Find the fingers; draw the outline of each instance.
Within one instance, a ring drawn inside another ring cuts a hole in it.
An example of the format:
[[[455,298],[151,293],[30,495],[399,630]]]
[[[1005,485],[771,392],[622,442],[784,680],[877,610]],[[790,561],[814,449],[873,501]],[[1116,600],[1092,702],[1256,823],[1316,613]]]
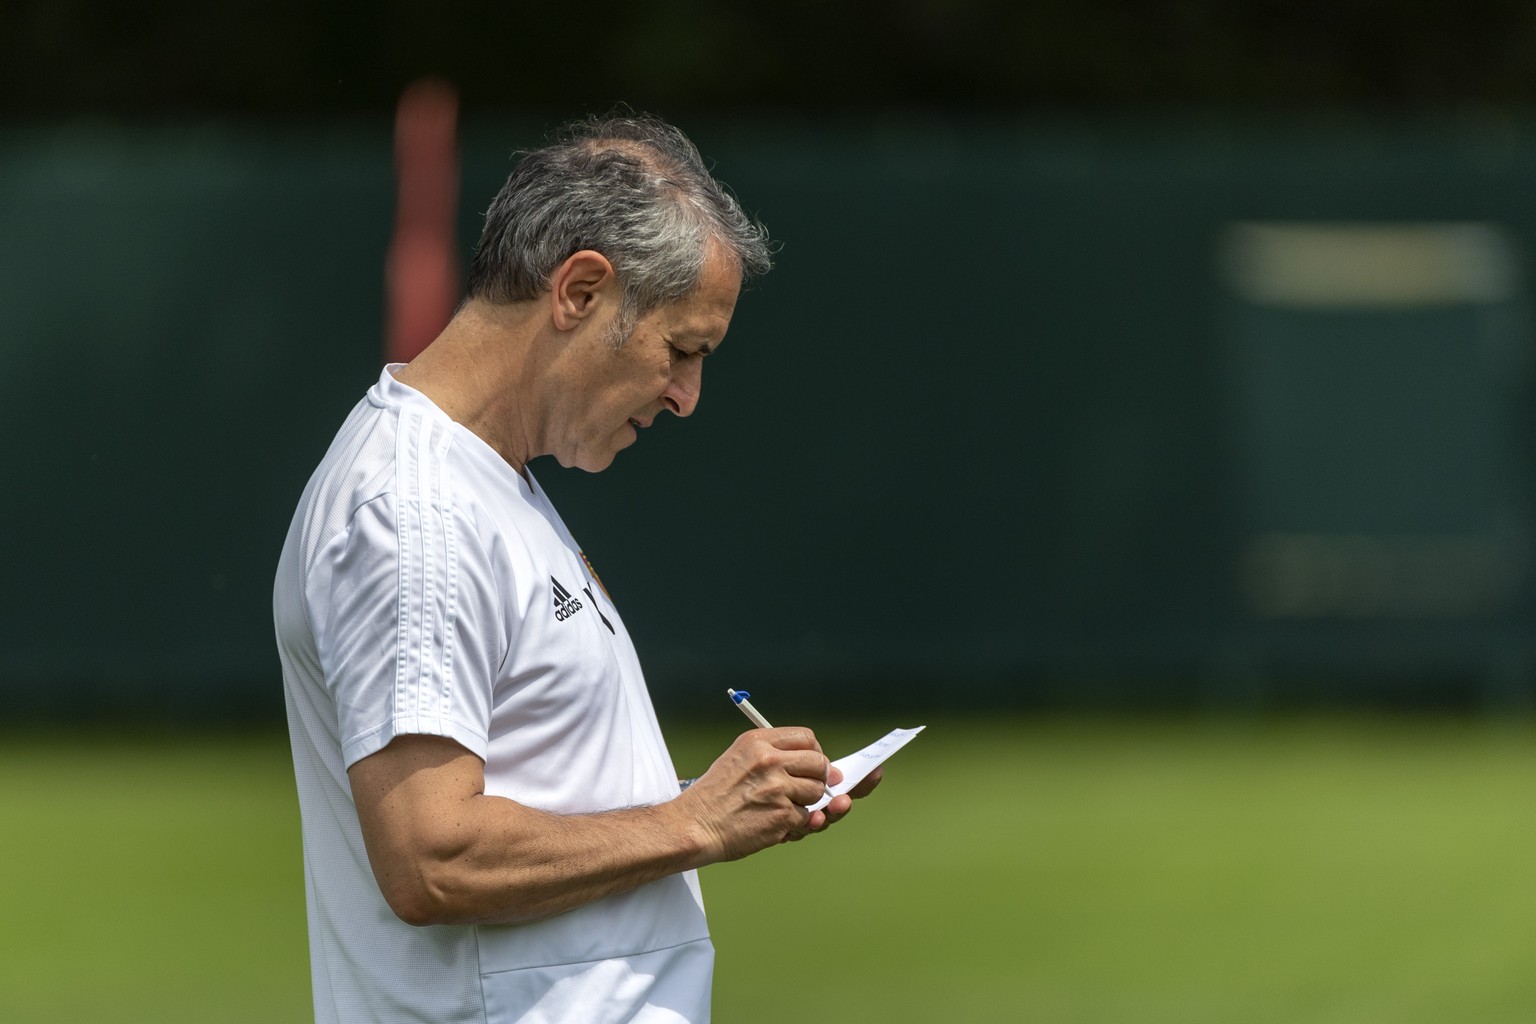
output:
[[[825,817],[809,813],[804,808],[821,798],[830,766],[812,731],[803,728],[755,729],[740,735],[706,772],[678,798],[713,839],[711,844],[718,852],[714,859],[735,859],[774,844],[800,837],[825,825]]]
[[[809,729],[801,727],[784,727],[780,728],[751,730],[743,734],[741,738],[766,738],[776,747],[788,750],[813,750],[821,754],[821,747],[813,732]]]
[[[838,822],[851,810],[853,802],[852,797],[847,794],[840,794],[831,801],[818,813],[822,815],[824,820],[816,830],[821,831]]]
[[[819,831],[836,823],[844,817],[852,808],[854,800],[868,796],[879,784],[883,777],[883,767],[877,767],[857,785],[847,792],[834,797],[823,809],[825,813],[825,823],[814,830]],[[842,773],[834,766],[831,770],[834,777],[829,781],[829,785],[837,785],[842,779]]]
[[[822,800],[827,785],[839,785],[845,774],[829,762],[813,732],[800,726],[770,729],[755,729],[741,734],[710,768],[679,797],[679,803],[709,837],[709,861],[737,859],[773,845],[797,841],[832,826],[849,813],[855,799],[869,794],[879,783],[884,773],[878,767],[847,793],[838,795],[814,812],[805,808]]]
[[[755,753],[760,762],[770,770],[782,771],[788,778],[785,793],[796,806],[803,807],[815,802],[822,796],[831,767],[813,733],[806,729],[795,728],[768,730],[753,730],[737,740],[752,749],[767,743],[769,750],[757,749]]]
[[[806,814],[803,826],[792,829],[784,835],[780,842],[797,842],[804,838],[817,832],[822,831],[832,822],[823,809]]]
[[[857,785],[849,791],[849,795],[856,799],[862,798],[870,794],[879,784],[883,777],[883,765],[876,768]]]

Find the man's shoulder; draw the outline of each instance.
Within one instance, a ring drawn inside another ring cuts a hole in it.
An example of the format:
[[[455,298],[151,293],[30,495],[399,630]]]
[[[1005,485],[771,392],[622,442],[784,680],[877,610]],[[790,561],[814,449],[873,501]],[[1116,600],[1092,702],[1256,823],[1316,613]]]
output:
[[[402,416],[402,407],[392,404],[380,404],[371,391],[349,414],[318,465],[311,480],[311,492],[305,498],[312,503],[329,506],[339,503],[354,509],[396,489],[397,463],[401,448],[402,434],[422,433],[422,426],[417,418]]]

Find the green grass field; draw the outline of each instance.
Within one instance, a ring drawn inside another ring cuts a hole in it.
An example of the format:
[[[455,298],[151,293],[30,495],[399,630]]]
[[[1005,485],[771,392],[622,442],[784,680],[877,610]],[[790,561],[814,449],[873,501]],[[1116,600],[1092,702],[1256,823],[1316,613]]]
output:
[[[1277,1022],[1433,1024],[1536,1021],[1536,725],[1485,720],[1367,719],[1115,721],[1054,719],[936,722],[893,761],[885,787],[831,834],[702,873],[718,952],[716,1019],[726,1024],[808,1021]],[[296,808],[283,736],[133,739],[58,733],[0,737],[0,1022],[37,1022],[282,1022],[308,1019],[308,988]],[[739,723],[672,729],[674,754],[683,771],[700,771]],[[835,723],[820,730],[830,754],[848,753],[898,723]]]

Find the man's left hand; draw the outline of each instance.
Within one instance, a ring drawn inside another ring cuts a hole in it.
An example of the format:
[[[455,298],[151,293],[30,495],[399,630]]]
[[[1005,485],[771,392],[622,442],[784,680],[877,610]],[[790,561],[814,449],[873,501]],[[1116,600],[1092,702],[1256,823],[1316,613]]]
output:
[[[868,796],[878,785],[883,777],[883,766],[876,768],[848,793],[838,795],[819,811],[813,813],[805,828],[792,831],[784,837],[784,841],[796,841],[816,832],[823,831],[840,820],[851,810],[854,800]],[[832,765],[827,782],[829,786],[838,784],[842,779],[842,772]]]

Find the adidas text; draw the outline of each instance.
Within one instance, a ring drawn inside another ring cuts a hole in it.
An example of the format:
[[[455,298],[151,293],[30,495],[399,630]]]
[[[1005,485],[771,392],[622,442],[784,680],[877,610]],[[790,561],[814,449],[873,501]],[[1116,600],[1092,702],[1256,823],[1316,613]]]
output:
[[[573,597],[569,592],[558,580],[551,576],[553,602],[556,609],[556,620],[563,622],[582,609],[583,606],[579,599]]]

